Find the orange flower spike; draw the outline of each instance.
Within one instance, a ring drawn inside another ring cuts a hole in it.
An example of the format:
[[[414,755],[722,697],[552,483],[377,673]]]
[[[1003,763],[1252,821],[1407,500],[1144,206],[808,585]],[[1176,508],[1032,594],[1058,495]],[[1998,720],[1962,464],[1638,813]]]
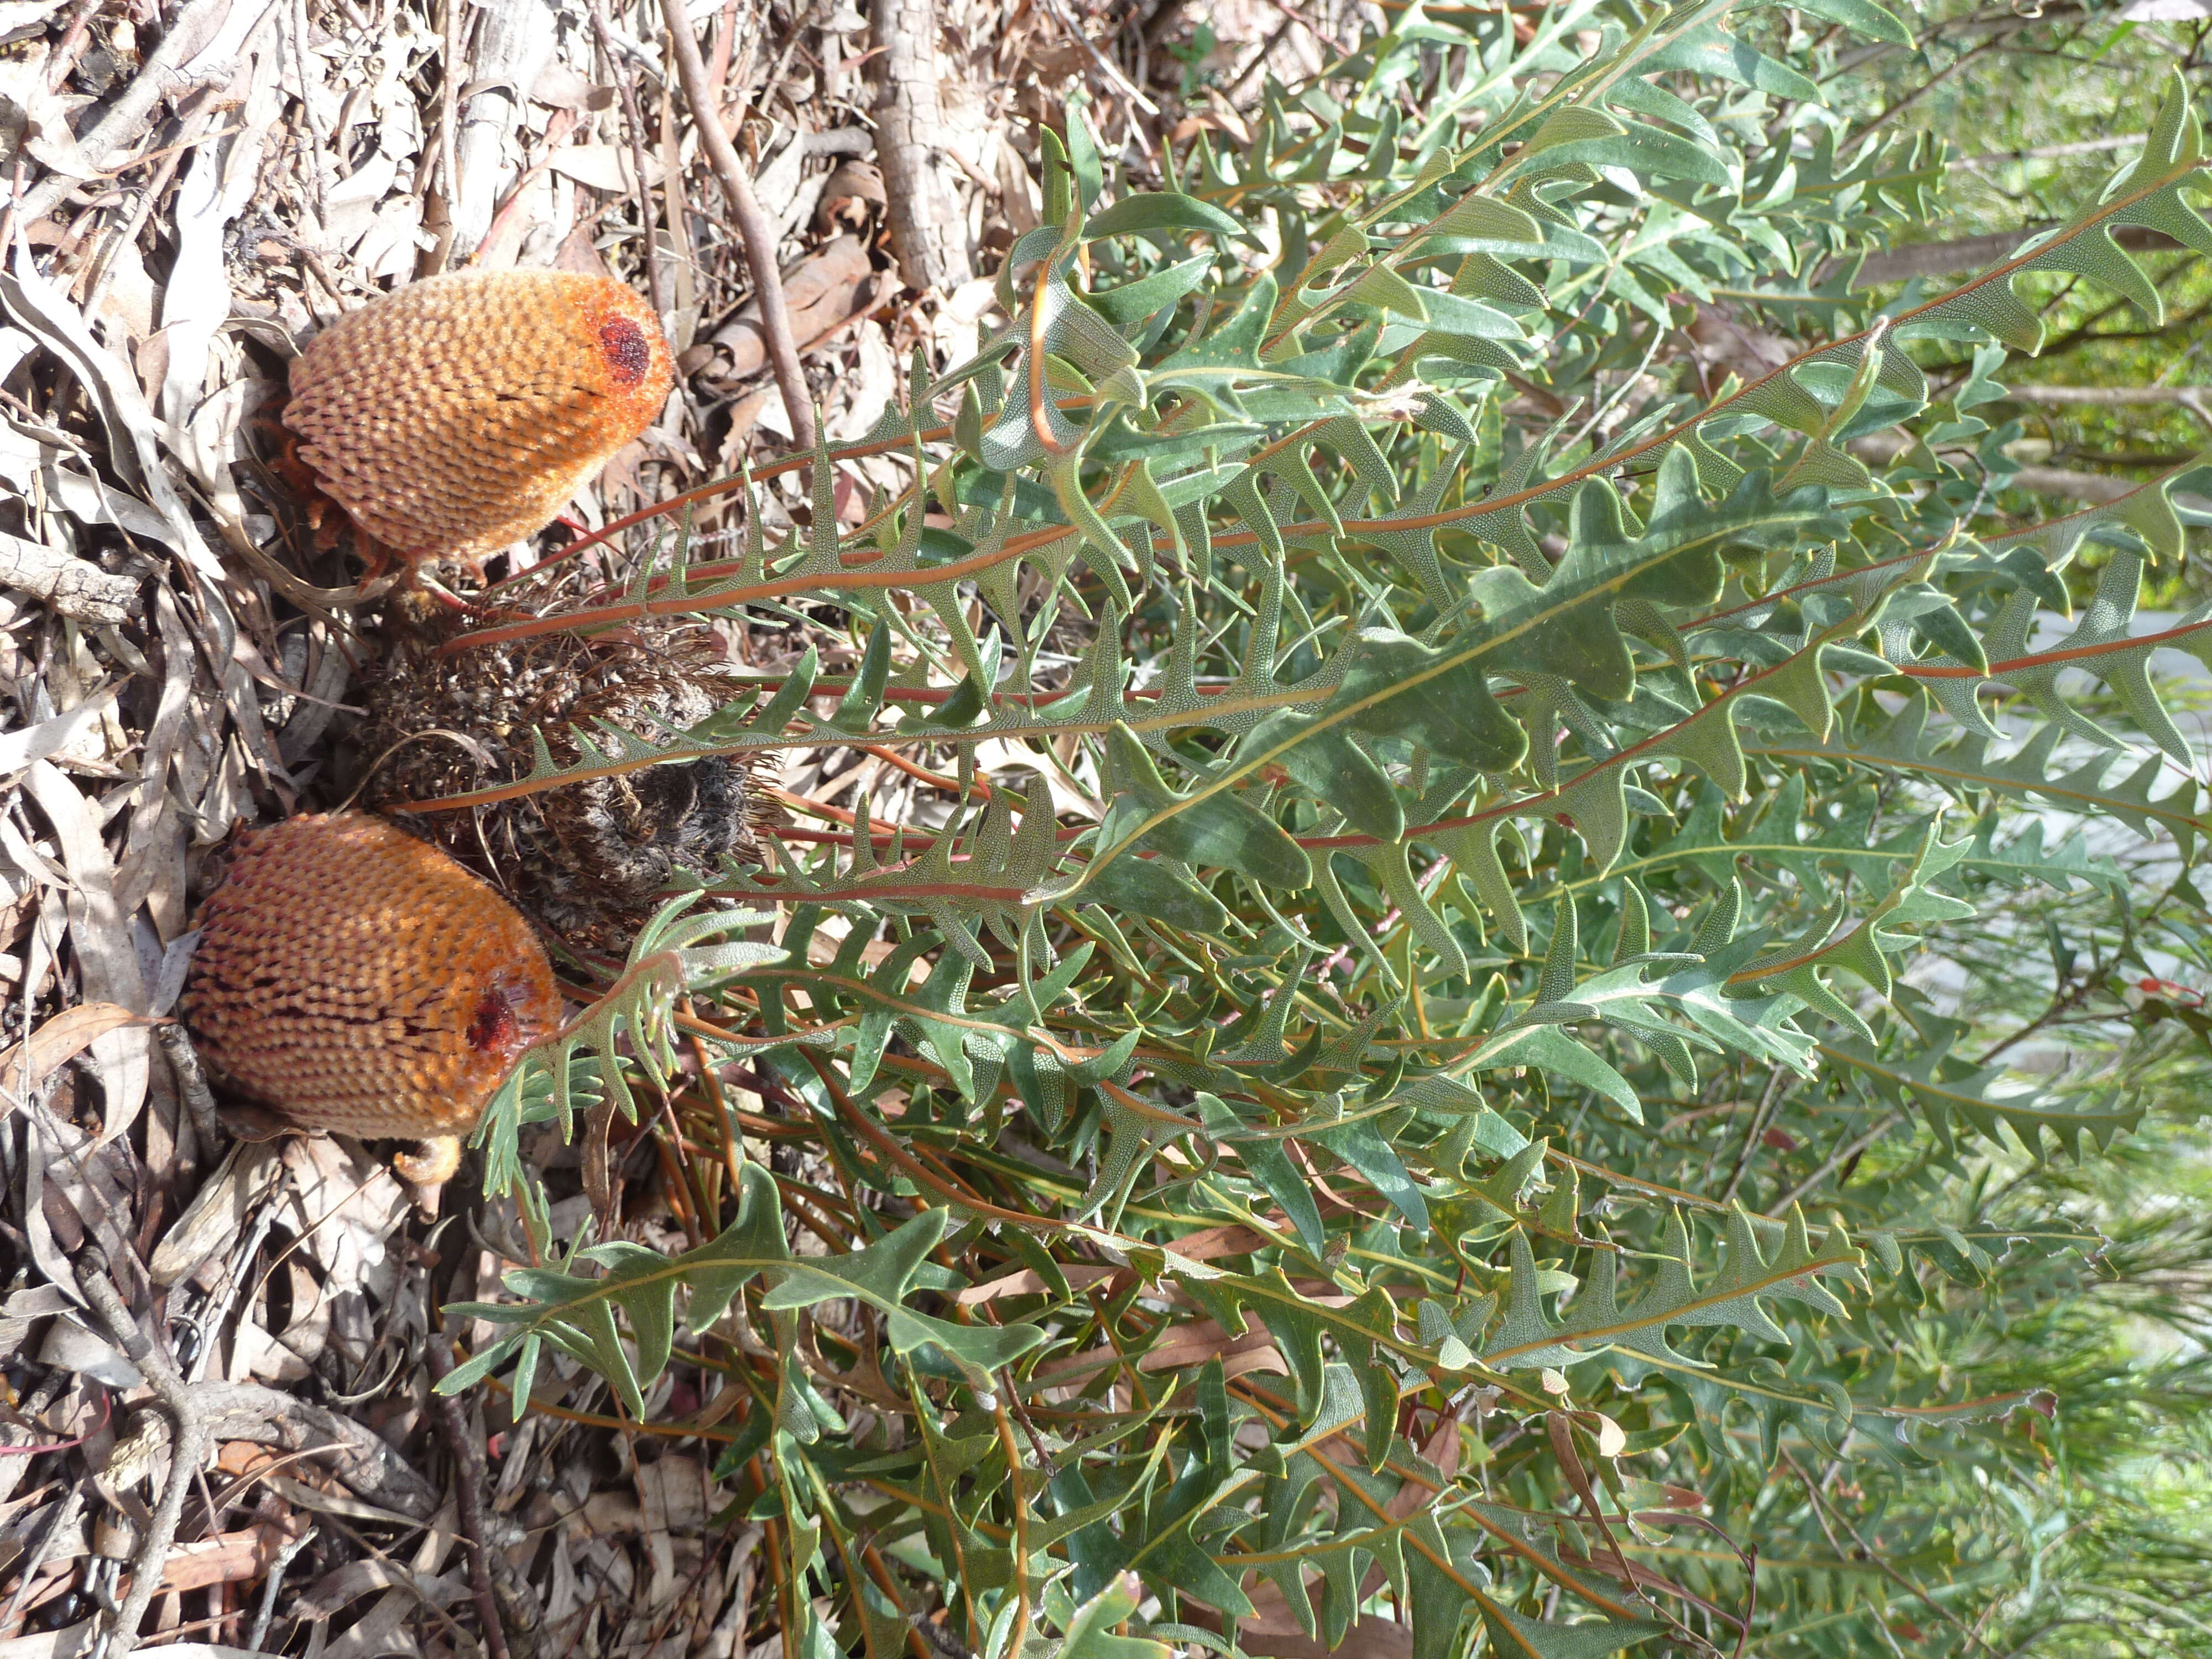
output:
[[[631,289],[611,279],[553,271],[452,272],[398,289],[343,317],[315,338],[293,363],[283,422],[298,439],[297,457],[363,530],[410,565],[447,558],[476,562],[548,525],[599,469],[656,417],[674,383],[672,356],[651,307]]]
[[[209,898],[180,1008],[207,1066],[220,1081],[306,1129],[427,1142],[422,1155],[394,1160],[401,1173],[424,1185],[447,1178],[459,1164],[459,1137],[470,1133],[523,1050],[558,1028],[562,1003],[545,952],[528,923],[491,887],[441,852],[371,814],[296,817],[240,837],[221,887]]]

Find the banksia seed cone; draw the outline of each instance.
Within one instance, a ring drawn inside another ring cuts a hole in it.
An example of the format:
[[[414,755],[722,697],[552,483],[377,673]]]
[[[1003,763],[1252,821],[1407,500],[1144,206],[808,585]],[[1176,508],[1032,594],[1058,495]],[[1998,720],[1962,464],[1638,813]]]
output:
[[[556,764],[576,762],[584,739],[607,749],[604,722],[655,742],[696,725],[738,694],[729,663],[713,634],[699,625],[647,617],[628,629],[586,636],[559,631],[440,656],[437,647],[455,625],[450,615],[431,611],[421,627],[398,630],[381,673],[368,691],[369,717],[359,736],[366,758],[378,763],[366,797],[383,811],[526,779],[535,762],[532,732],[542,734]],[[491,879],[550,933],[579,948],[620,957],[642,925],[685,877],[714,880],[726,858],[756,859],[750,772],[744,758],[711,756],[562,786],[461,811],[428,811],[406,820]]]
[[[674,381],[671,351],[652,309],[631,289],[611,279],[549,270],[441,275],[394,291],[345,316],[314,339],[290,368],[290,398],[282,418],[299,441],[297,457],[364,531],[412,563],[448,558],[476,562],[545,526],[605,462],[655,418]]]
[[[562,1005],[544,951],[527,922],[477,877],[390,823],[364,813],[294,817],[240,837],[223,881],[203,909],[201,939],[183,994],[182,1011],[205,1062],[220,1080],[304,1127],[377,1139],[435,1139],[469,1133],[521,1051],[556,1028]]]

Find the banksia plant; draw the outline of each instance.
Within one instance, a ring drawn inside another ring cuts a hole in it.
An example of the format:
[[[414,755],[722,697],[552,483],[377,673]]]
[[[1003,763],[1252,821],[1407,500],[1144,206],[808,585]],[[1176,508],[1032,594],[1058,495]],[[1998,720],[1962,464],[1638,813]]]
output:
[[[292,365],[283,422],[297,438],[296,458],[374,542],[410,566],[443,559],[473,563],[544,527],[605,463],[653,421],[673,384],[672,359],[656,317],[635,291],[611,279],[562,272],[510,270],[441,275],[395,290],[346,315],[314,338]]]
[[[997,283],[1006,326],[861,442],[817,453],[809,528],[524,616],[490,604],[437,649],[510,654],[686,618],[752,616],[838,632],[845,673],[811,652],[681,730],[608,729],[506,779],[412,802],[425,817],[797,745],[866,747],[929,780],[937,811],[904,822],[799,799],[710,897],[781,919],[774,945],[706,942],[735,920],[656,911],[595,1009],[532,1056],[488,1116],[495,1184],[518,1189],[538,1264],[458,1316],[498,1329],[444,1384],[579,1403],[587,1366],[647,1428],[720,1440],[732,1509],[760,1524],[784,1650],[891,1659],[920,1623],[982,1659],[1163,1659],[1175,1647],[1528,1656],[2034,1651],[2014,1599],[2062,1535],[2074,1412],[2112,1376],[2051,1374],[2009,1338],[2044,1310],[2095,1301],[2094,1237],[2031,1174],[2124,1149],[2159,1089],[2203,1086],[2203,1059],[2140,1019],[2120,976],[2212,961],[2187,869],[2212,830],[2212,793],[2147,668],[2154,647],[2212,653],[2212,616],[2182,598],[2148,639],[2130,629],[2143,593],[2178,596],[2185,538],[2167,471],[2087,511],[2045,517],[2017,489],[2002,374],[2087,288],[2160,316],[2183,264],[2136,262],[2141,230],[2207,253],[2201,127],[2177,76],[2111,183],[1996,268],[1943,291],[1855,288],[1856,262],[1935,211],[1943,146],[1849,125],[1819,104],[1836,55],[1911,37],[1870,0],[1769,8],[1408,8],[1313,80],[1163,153],[1165,190],[1133,185],[1073,110],[1041,138],[1046,224],[1016,240]],[[554,1240],[515,1127],[653,1088],[689,1253]],[[890,453],[912,470],[854,530],[832,511],[837,466]],[[1722,305],[1776,349],[1735,370],[1698,354]],[[697,1419],[659,1411],[672,1358],[715,1407]],[[1921,955],[1977,969],[1956,1002],[1905,972]],[[1984,1001],[1992,957],[2025,990]]]
[[[180,1006],[202,1059],[221,1083],[305,1129],[431,1143],[422,1153],[401,1158],[402,1172],[427,1183],[451,1174],[459,1137],[474,1130],[488,1102],[525,1050],[557,1029],[562,1004],[546,957],[528,922],[483,883],[441,853],[380,817],[352,812],[294,817],[240,836],[200,919],[201,935]]]

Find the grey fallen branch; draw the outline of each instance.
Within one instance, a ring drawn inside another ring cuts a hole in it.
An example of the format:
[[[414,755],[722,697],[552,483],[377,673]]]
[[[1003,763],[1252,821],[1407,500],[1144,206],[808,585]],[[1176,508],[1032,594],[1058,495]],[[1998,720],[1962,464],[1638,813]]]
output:
[[[2212,396],[2212,387],[2143,386],[2088,386],[2007,383],[2007,398],[2023,402],[2053,404],[2075,404],[2108,405],[2169,404],[2192,405]]]
[[[2061,158],[2101,153],[2142,142],[2145,135],[2136,133],[2008,150],[2001,150],[1953,158],[1946,164],[1950,170],[1984,168],[2010,162]]]
[[[200,1152],[203,1159],[211,1158],[224,1139],[213,1095],[191,1038],[181,1025],[172,1024],[157,1027],[155,1034],[166,1056],[195,1132],[203,1143]]]
[[[2095,504],[2112,501],[2143,487],[2140,480],[2049,466],[2032,465],[2021,467],[2006,481],[2008,487]],[[2191,512],[2212,514],[2212,498],[2175,489],[2167,496],[2175,505]]]
[[[1960,272],[1984,270],[2010,258],[2024,241],[2050,228],[2047,224],[1936,243],[1908,244],[1884,248],[1866,257],[1851,284],[1855,290],[1877,287],[1916,276],[1932,278]],[[2135,252],[2176,250],[2180,245],[2161,233],[2142,227],[2124,226],[2112,232],[2112,239],[2122,249]],[[1844,260],[1831,258],[1814,274],[1814,287],[1826,282],[1842,268]]]
[[[137,1644],[137,1632],[162,1577],[163,1565],[180,1520],[184,1502],[204,1461],[210,1440],[208,1417],[203,1401],[137,1325],[108,1274],[106,1260],[96,1245],[88,1244],[76,1260],[79,1285],[118,1346],[143,1376],[173,1424],[169,1476],[132,1559],[130,1586],[115,1613],[100,1651],[108,1658],[130,1653]]]
[[[491,1659],[507,1659],[508,1650],[505,1630],[496,1605],[488,1565],[482,1499],[486,1480],[483,1455],[470,1431],[462,1401],[437,1389],[453,1370],[449,1339],[433,1334],[425,1343],[425,1356],[433,1386],[430,1401],[456,1467],[455,1495],[463,1544],[467,1552],[470,1582],[485,1646]]]
[[[2094,504],[2109,503],[2143,487],[2142,480],[2039,465],[2025,465],[1999,481],[2003,486]],[[1846,447],[1869,461],[1886,463],[1905,450],[1910,441],[1896,432],[1881,432],[1850,440]],[[2190,512],[2212,514],[2212,498],[2185,491],[2170,490],[2168,497],[2175,505]]]
[[[204,1416],[222,1441],[243,1441],[288,1452],[309,1452],[329,1468],[346,1488],[361,1499],[422,1522],[434,1516],[441,1500],[435,1488],[391,1446],[364,1425],[330,1410],[258,1384],[204,1382],[197,1390]]]

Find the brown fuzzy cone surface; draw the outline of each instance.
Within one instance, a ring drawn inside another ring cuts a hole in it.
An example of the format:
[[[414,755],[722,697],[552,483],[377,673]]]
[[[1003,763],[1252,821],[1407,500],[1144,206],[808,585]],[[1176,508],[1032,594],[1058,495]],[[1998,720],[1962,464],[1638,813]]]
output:
[[[294,817],[240,837],[222,884],[207,902],[181,1008],[204,1060],[222,1082],[305,1127],[375,1139],[437,1137],[468,1133],[522,1050],[557,1027],[562,1004],[545,953],[528,923],[491,888],[441,852],[374,815],[343,813]]]
[[[402,288],[347,315],[315,338],[290,368],[290,398],[283,417],[320,487],[370,535],[410,561],[478,560],[544,527],[606,462],[655,418],[674,381],[670,348],[648,304],[627,286],[607,278],[552,271],[453,272]]]

